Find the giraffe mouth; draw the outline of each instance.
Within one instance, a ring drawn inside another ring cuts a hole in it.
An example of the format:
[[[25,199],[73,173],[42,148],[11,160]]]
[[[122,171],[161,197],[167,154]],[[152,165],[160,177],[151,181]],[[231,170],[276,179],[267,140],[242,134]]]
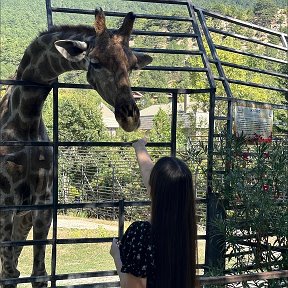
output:
[[[126,132],[130,132],[134,131],[138,129],[140,125],[140,115],[139,110],[136,104],[132,103],[127,105],[122,105],[124,104],[115,107],[115,117],[117,122],[118,122],[122,129],[126,131]]]

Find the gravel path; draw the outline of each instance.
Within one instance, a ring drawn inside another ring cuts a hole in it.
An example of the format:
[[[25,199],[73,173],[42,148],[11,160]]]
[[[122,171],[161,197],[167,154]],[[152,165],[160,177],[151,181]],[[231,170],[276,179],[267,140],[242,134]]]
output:
[[[90,229],[92,230],[101,227],[107,230],[112,231],[118,231],[118,226],[116,221],[115,220],[115,224],[110,221],[99,220],[95,219],[89,219],[77,217],[58,215],[57,220],[57,225],[59,228],[84,229]],[[110,222],[106,225],[105,222]]]

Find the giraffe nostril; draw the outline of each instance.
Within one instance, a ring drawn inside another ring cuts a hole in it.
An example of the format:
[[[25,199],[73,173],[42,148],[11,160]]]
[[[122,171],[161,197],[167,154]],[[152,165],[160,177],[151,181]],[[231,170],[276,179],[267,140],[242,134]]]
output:
[[[127,117],[133,117],[134,115],[134,109],[131,107],[132,108],[128,107],[131,109],[128,109]]]

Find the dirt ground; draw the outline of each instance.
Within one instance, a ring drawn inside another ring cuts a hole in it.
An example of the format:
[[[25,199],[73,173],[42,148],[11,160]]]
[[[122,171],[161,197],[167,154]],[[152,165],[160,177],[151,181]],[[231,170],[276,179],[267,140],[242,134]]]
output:
[[[112,231],[118,231],[118,225],[117,221],[108,221],[96,219],[83,218],[70,216],[60,215],[58,215],[57,220],[57,225],[59,228],[82,229],[95,229],[101,227],[107,230]]]

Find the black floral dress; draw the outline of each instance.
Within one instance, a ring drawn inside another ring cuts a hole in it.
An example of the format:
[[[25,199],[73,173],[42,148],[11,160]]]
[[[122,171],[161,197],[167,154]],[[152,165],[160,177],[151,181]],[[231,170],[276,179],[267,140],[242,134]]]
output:
[[[152,242],[151,229],[151,224],[147,221],[138,221],[131,224],[123,236],[119,245],[121,261],[122,261],[122,267],[121,272],[125,273],[129,273],[137,277],[147,278],[147,288],[155,288],[155,280],[154,282],[155,274],[154,253],[155,249]]]

